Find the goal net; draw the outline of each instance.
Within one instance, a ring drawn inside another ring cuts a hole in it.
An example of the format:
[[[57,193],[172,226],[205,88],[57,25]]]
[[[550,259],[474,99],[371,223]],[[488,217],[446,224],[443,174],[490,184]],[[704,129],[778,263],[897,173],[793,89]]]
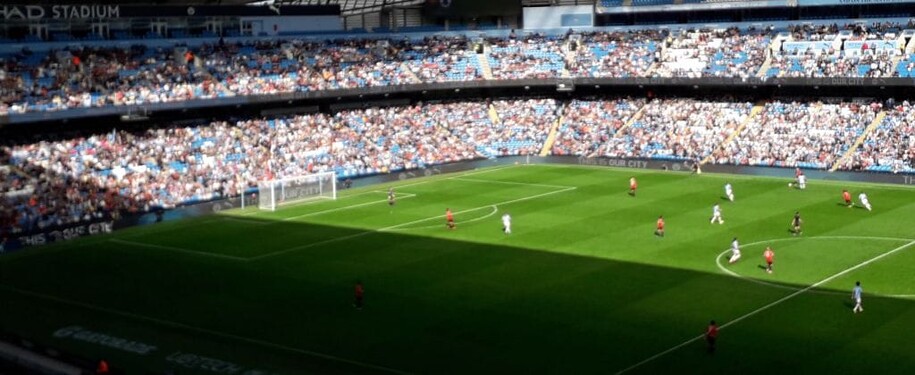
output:
[[[314,174],[258,182],[258,205],[260,209],[274,211],[279,206],[319,199],[336,199],[336,176],[334,172],[323,172]]]

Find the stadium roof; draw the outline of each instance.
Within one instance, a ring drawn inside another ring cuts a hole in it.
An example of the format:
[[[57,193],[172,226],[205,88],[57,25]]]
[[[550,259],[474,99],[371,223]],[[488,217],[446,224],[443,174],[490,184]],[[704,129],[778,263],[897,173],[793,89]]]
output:
[[[118,0],[104,5],[234,5],[274,5],[278,6],[287,5],[339,5],[344,16],[380,10],[385,7],[392,6],[420,6],[427,0]],[[90,0],[12,0],[15,2],[32,5],[58,5],[65,4],[82,5],[93,2]],[[583,1],[581,0],[560,0],[564,1]],[[104,3],[96,1],[100,4]]]
[[[109,2],[78,0],[14,0],[10,3],[16,4],[43,5],[74,4],[79,5],[97,3],[107,5],[243,5],[256,2],[263,2],[256,0],[118,0]]]
[[[249,4],[256,5],[265,5],[269,4],[282,5],[327,5],[351,3],[357,3],[364,6],[377,6],[411,2],[421,3],[425,0],[415,0],[411,1],[399,0],[118,0],[104,5],[144,5],[148,4],[155,5],[241,5]],[[92,1],[80,0],[14,0],[13,3],[27,3],[31,5],[83,4],[92,3]]]

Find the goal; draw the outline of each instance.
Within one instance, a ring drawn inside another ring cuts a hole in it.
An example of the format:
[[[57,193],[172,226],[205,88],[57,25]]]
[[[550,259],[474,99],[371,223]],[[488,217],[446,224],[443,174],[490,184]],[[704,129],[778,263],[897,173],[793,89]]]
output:
[[[258,182],[258,205],[260,209],[274,211],[279,206],[319,199],[336,199],[336,176],[334,172],[323,172],[314,174]]]

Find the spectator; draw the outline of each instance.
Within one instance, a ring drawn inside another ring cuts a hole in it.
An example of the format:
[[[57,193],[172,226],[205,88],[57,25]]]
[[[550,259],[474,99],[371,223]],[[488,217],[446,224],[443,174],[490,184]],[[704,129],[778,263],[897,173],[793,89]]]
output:
[[[887,115],[879,125],[869,134],[862,144],[842,166],[842,169],[876,171],[898,173],[915,173],[915,109],[910,101],[905,101],[887,109]]]
[[[831,167],[855,141],[857,137],[875,117],[881,104],[801,102],[783,102],[777,101],[767,104],[763,112],[748,123],[746,129],[730,143],[713,154],[713,162],[746,165],[797,167],[826,169]]]

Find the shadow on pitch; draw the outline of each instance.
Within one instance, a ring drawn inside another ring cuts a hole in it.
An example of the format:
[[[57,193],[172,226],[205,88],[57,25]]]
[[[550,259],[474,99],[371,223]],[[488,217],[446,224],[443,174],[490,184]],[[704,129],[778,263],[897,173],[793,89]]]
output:
[[[596,373],[619,370],[679,340],[700,334],[711,318],[722,324],[786,296],[784,290],[716,273],[508,246],[513,241],[496,230],[502,226],[498,216],[451,231],[433,229],[415,233],[367,231],[357,228],[258,218],[254,215],[226,226],[195,226],[196,220],[168,222],[122,231],[108,237],[145,239],[161,235],[162,247],[136,248],[94,237],[92,252],[78,247],[80,240],[64,244],[62,251],[0,263],[0,283],[150,317],[283,346],[316,351],[365,363],[380,364],[412,373],[510,373]],[[183,346],[220,358],[269,358],[277,373],[372,373],[357,365],[244,342],[232,342],[239,349],[230,356],[206,342],[226,340],[206,332],[172,332]],[[814,310],[797,314],[850,314],[836,304],[851,308],[847,297],[811,293],[796,297],[817,299]],[[251,243],[251,261],[240,261],[167,249],[183,247],[212,251]],[[80,310],[81,325],[107,327],[111,319],[125,319],[106,313]],[[671,316],[671,296],[708,296],[738,287],[747,293],[728,293],[721,305],[708,298],[678,298],[677,313]],[[138,331],[151,332],[175,328],[164,323],[130,320]],[[365,308],[359,312],[352,308],[355,281],[365,284]],[[35,317],[71,321],[69,310],[80,306],[55,305],[54,317]],[[93,346],[83,349],[86,356],[109,355],[117,351]],[[609,254],[630,244],[607,241],[602,250]],[[514,236],[536,236],[516,226]],[[879,318],[860,323],[877,330]],[[911,309],[913,301],[893,300]],[[33,332],[36,338],[47,337],[48,332]],[[792,307],[789,300],[773,310]],[[32,309],[12,304],[5,309]],[[741,338],[729,335],[722,343]],[[782,284],[798,289],[808,285]],[[694,344],[704,351],[704,341]]]

